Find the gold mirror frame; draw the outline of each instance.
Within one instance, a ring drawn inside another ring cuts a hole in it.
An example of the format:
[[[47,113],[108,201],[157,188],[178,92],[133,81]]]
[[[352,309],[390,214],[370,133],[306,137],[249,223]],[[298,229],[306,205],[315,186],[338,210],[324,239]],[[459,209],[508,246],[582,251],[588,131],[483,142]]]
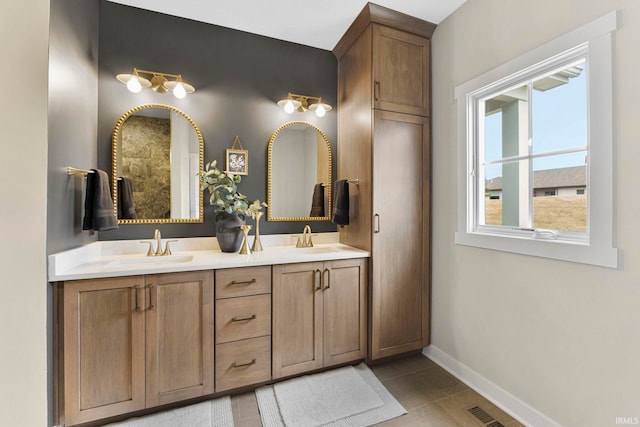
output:
[[[117,217],[117,176],[118,140],[122,126],[128,118],[137,112],[145,109],[156,108],[169,110],[181,115],[192,125],[197,135],[199,146],[199,171],[203,170],[204,160],[204,142],[200,129],[194,121],[185,113],[179,109],[170,105],[162,104],[143,104],[129,110],[120,117],[116,123],[112,135],[112,198],[114,206],[114,213]],[[122,219],[118,218],[117,224],[156,224],[179,223],[202,223],[204,215],[203,200],[203,192],[199,190],[199,206],[197,218],[160,218],[138,219]]]
[[[272,135],[268,143],[267,164],[267,221],[322,221],[330,221],[332,209],[332,148],[329,140],[323,131],[313,124],[305,121],[292,121],[284,124],[277,129]],[[313,129],[323,138],[327,146],[328,153],[327,157],[328,163],[328,178],[329,182],[324,184],[328,186],[327,195],[328,199],[326,216],[319,217],[304,216],[298,217],[274,217],[272,214],[273,199],[272,194],[272,170],[273,166],[272,161],[273,149],[273,145],[279,133],[285,129],[294,125],[304,125]]]

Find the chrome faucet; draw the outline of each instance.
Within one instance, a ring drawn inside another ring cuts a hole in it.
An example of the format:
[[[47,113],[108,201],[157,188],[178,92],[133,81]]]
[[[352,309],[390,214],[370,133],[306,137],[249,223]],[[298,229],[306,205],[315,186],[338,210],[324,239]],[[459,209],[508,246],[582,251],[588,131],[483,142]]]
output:
[[[313,247],[313,245],[311,233],[311,229],[310,225],[306,225],[303,230],[302,241],[300,236],[298,236],[296,247],[299,248]],[[308,235],[308,240],[307,238]]]
[[[162,250],[162,240],[161,233],[159,229],[155,229],[154,234],[154,239],[156,242],[156,248],[154,252],[153,247],[153,241],[149,240],[139,242],[144,243],[148,243],[149,245],[146,256],[166,256],[171,255],[171,251],[169,245],[169,243],[178,241],[176,240],[170,240],[166,241],[164,250]]]

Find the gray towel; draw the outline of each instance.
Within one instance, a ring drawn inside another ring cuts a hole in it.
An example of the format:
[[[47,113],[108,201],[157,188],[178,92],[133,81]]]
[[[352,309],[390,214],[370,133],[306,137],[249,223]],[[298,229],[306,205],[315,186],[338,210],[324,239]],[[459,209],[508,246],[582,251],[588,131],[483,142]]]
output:
[[[334,198],[333,209],[332,222],[342,226],[349,225],[349,195],[348,180],[338,180],[334,182],[333,191]]]
[[[118,218],[125,219],[136,219],[137,217],[133,202],[133,185],[131,179],[124,177],[120,177],[117,182],[117,194],[118,198],[117,202]]]
[[[325,217],[324,210],[324,185],[321,183],[315,185],[312,198],[312,205],[310,213],[310,217]]]
[[[117,221],[114,211],[113,204],[110,192],[109,177],[106,172],[96,169],[92,169],[92,173],[87,174],[85,206],[85,214],[83,224],[83,230],[88,230],[103,231],[118,228]]]

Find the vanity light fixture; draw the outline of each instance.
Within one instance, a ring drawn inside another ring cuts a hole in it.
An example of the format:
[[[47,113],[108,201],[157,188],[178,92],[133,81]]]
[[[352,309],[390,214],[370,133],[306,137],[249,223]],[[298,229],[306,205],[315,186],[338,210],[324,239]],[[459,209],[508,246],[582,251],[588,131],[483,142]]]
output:
[[[310,96],[288,93],[288,97],[277,102],[278,105],[284,108],[285,112],[290,114],[297,110],[297,111],[302,112],[309,110],[314,111],[318,117],[322,117],[333,108],[329,104],[323,103],[321,97]]]
[[[159,93],[165,93],[171,90],[176,97],[182,99],[189,93],[194,93],[195,87],[183,81],[181,75],[165,73],[134,68],[132,74],[119,74],[116,76],[119,81],[127,85],[127,87],[131,92],[136,93],[140,92],[144,88],[150,88]]]

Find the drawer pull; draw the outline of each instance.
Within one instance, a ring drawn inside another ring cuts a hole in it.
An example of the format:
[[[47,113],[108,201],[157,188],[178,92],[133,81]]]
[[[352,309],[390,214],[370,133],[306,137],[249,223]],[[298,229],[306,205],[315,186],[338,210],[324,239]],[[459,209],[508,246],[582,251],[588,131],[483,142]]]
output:
[[[154,285],[150,285],[148,286],[149,292],[149,305],[148,309],[151,310],[152,310],[156,307],[155,306],[153,303],[153,289]]]
[[[232,363],[231,368],[236,368],[250,366],[256,363],[256,359],[255,358],[250,361],[250,362],[239,364],[238,364],[235,362]]]
[[[232,322],[236,322],[247,321],[256,319],[256,314],[251,314],[253,315],[242,317],[236,316],[231,319]]]
[[[140,286],[136,286],[134,287],[135,293],[135,310],[139,312],[141,309],[139,302],[138,290],[140,289]]]
[[[230,285],[247,285],[251,284],[256,283],[257,280],[254,277],[253,279],[245,281],[238,281],[232,280],[234,281],[230,282]]]

